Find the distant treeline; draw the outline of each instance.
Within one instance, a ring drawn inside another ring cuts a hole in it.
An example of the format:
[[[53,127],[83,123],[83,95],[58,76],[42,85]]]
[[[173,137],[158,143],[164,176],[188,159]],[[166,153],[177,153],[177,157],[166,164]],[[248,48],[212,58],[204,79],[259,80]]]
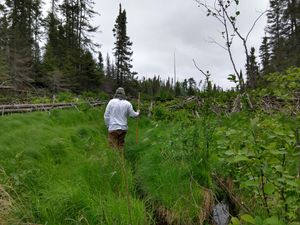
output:
[[[123,86],[133,94],[139,90],[154,97],[158,95],[167,96],[192,95],[200,88],[193,78],[187,79],[182,82],[175,82],[171,79],[163,80],[159,77],[137,79],[136,72],[132,71],[132,43],[127,34],[127,22],[126,11],[120,6],[114,27],[112,28],[115,39],[115,45],[112,58],[108,53],[104,60],[98,44],[92,40],[92,34],[97,31],[99,27],[95,27],[89,22],[99,13],[94,11],[94,0],[52,0],[45,16],[42,9],[46,3],[41,0],[7,0],[0,5],[0,86],[11,86],[17,89],[42,88],[54,93],[64,90],[80,93],[86,91],[104,91],[110,93],[118,86]],[[291,66],[300,67],[300,3],[296,0],[270,0],[270,8],[268,12],[268,23],[266,27],[266,35],[263,39],[259,52],[261,64],[258,65],[254,48],[251,49],[246,68],[247,74],[247,88],[254,88],[260,85],[266,85],[264,78],[267,74],[277,71],[282,71]],[[205,80],[201,88],[218,91],[222,89]]]
[[[249,87],[256,87],[260,85],[264,85],[264,77],[269,74],[275,72],[282,72],[287,68],[292,66],[295,67],[300,67],[300,2],[297,0],[270,0],[270,7],[267,13],[267,25],[265,29],[266,33],[259,49],[259,55],[261,63],[260,66],[257,66],[255,55],[255,49],[251,48],[251,55],[249,59],[250,63],[249,68],[246,68],[247,72],[247,82]]]

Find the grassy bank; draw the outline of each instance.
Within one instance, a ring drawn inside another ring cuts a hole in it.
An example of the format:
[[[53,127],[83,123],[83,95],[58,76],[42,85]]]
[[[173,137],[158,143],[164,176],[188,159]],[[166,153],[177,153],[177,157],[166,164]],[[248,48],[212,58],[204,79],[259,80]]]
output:
[[[139,121],[139,143],[136,144],[135,129],[137,125],[137,120],[130,120],[130,129],[126,138],[125,155],[125,168],[119,154],[108,148],[107,141],[107,132],[103,122],[103,109],[84,107],[77,110],[58,110],[1,117],[0,146],[0,224],[22,224],[31,223],[56,225],[65,224],[211,224],[211,211],[214,204],[225,199],[230,201],[233,195],[236,199],[234,213],[232,210],[233,224],[298,224],[299,214],[299,181],[296,177],[299,164],[299,152],[297,148],[295,131],[300,121],[300,117],[292,117],[282,114],[267,115],[259,112],[244,112],[227,115],[207,115],[203,113],[196,114],[187,109],[172,111],[162,106],[155,106],[152,119],[142,117]],[[226,191],[220,185],[219,180],[232,182]]]
[[[0,180],[1,188],[11,196],[3,200],[10,201],[1,218],[0,224],[18,224],[27,223],[54,224],[145,224],[149,223],[144,203],[136,198],[133,189],[133,180],[130,166],[126,164],[126,172],[129,183],[130,194],[129,201],[132,210],[128,211],[128,199],[125,183],[124,172],[119,154],[108,148],[106,138],[106,130],[103,124],[103,112],[99,109],[89,109],[85,111],[68,110],[60,111],[51,111],[51,113],[34,113],[1,117],[0,122],[2,128],[0,132],[0,165],[1,169]]]
[[[200,114],[199,118],[191,111],[183,110],[175,112],[162,109],[154,116],[155,120],[143,120],[141,124],[140,141],[139,145],[135,145],[133,134],[129,134],[129,145],[127,151],[127,158],[134,166],[137,185],[142,196],[150,201],[158,217],[164,220],[169,224],[212,224],[210,214],[212,205],[224,200],[233,205],[230,212],[233,219],[232,224],[255,224],[259,225],[270,224],[299,224],[300,214],[299,204],[300,200],[299,190],[300,181],[297,177],[299,165],[299,147],[297,147],[296,130],[300,123],[300,117],[277,113],[270,115],[259,112],[244,112],[227,115]]]

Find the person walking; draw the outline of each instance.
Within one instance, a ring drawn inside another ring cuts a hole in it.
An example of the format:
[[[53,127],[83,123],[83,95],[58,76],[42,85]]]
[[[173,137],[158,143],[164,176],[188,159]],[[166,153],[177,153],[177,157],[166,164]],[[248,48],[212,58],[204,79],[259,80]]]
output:
[[[138,117],[140,114],[140,110],[134,111],[132,104],[128,101],[126,99],[124,88],[120,87],[116,90],[114,97],[109,102],[105,110],[104,116],[104,120],[106,125],[108,129],[108,138],[109,144],[112,148],[117,149],[120,151],[124,150],[125,137],[128,129],[127,121],[128,117]]]

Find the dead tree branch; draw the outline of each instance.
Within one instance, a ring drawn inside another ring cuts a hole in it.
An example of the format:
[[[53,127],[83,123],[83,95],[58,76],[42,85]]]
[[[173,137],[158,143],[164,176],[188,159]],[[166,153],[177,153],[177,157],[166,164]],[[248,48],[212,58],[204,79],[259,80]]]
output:
[[[227,51],[236,76],[238,79],[239,85],[241,92],[244,92],[245,86],[243,75],[238,69],[235,62],[232,51],[231,47],[235,36],[238,36],[241,41],[244,48],[244,52],[246,57],[246,65],[249,66],[249,53],[248,49],[247,44],[248,39],[255,26],[259,20],[267,11],[262,12],[256,19],[252,25],[246,36],[242,35],[236,25],[237,20],[236,20],[240,13],[237,9],[238,3],[239,2],[235,1],[215,0],[212,5],[208,5],[206,0],[193,0],[198,4],[198,8],[199,7],[205,8],[207,12],[207,16],[211,16],[218,20],[222,25],[224,29],[222,33],[222,37],[224,38],[226,48],[214,40],[211,42],[216,44],[221,47]],[[236,8],[233,15],[229,14],[229,8],[235,3]]]

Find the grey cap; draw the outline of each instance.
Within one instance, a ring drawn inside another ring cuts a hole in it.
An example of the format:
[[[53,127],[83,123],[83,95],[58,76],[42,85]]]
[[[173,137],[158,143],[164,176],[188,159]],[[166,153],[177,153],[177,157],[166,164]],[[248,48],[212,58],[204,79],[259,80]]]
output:
[[[124,88],[120,87],[118,88],[117,89],[115,93],[114,98],[118,98],[122,100],[126,98],[126,96]]]

